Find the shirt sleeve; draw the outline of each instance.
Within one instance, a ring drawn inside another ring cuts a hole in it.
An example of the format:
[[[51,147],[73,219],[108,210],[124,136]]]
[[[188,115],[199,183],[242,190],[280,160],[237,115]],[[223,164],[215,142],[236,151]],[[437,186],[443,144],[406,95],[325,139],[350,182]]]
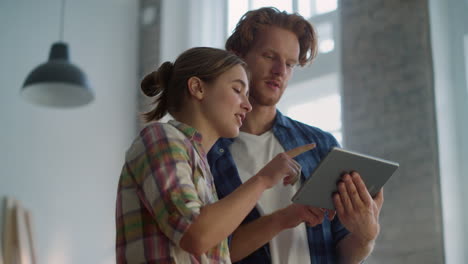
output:
[[[138,195],[145,208],[150,212],[160,229],[171,241],[178,245],[182,236],[199,214],[203,204],[199,196],[193,180],[194,167],[193,160],[193,147],[182,139],[170,138],[166,136],[157,135],[160,131],[148,131],[142,132],[139,140],[135,142],[131,150],[136,157],[132,162],[132,172],[137,188]]]
[[[336,215],[335,217],[331,223],[331,229],[333,237],[333,241],[335,246],[347,235],[350,233],[341,223],[338,217]]]

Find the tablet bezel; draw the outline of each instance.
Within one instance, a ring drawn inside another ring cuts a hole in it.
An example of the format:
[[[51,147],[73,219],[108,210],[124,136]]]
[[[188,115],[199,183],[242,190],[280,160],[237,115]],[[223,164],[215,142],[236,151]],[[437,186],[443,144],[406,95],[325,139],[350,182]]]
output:
[[[363,154],[337,147],[334,147],[319,164],[316,168],[291,199],[295,203],[304,204],[320,208],[335,209],[332,198],[333,193],[337,191],[336,184],[340,181],[342,173],[354,171],[359,173],[364,181],[371,196],[375,196],[378,192],[399,167],[397,162],[387,160]]]

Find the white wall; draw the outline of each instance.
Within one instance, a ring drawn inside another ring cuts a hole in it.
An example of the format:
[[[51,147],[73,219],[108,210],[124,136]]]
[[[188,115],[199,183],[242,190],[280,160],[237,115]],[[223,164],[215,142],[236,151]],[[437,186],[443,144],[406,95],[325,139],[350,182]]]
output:
[[[195,1],[179,0],[162,0],[162,7],[161,52],[161,61],[174,61],[180,53],[192,47],[203,46],[214,47],[224,49],[224,45],[226,37],[227,20],[223,19],[227,14],[226,9],[227,5],[225,0],[199,0]]]
[[[468,141],[466,137],[468,133],[468,108],[467,104],[468,98],[466,62],[468,57],[468,48],[464,47],[464,39],[468,34],[466,13],[468,12],[468,5],[466,1],[458,0],[441,1],[430,0],[431,30],[435,82],[440,168],[444,229],[445,258],[447,264],[466,263],[468,257],[467,253],[468,247],[468,228],[466,228],[466,220],[468,216],[468,203],[465,194],[468,183],[466,175],[468,168]]]
[[[124,153],[133,138],[136,127],[136,109],[138,29],[138,1],[128,0],[68,0],[66,6],[65,29],[65,41],[69,44],[71,60],[86,73],[95,91],[96,98],[93,103],[85,107],[69,110],[44,108],[29,104],[20,98],[19,90],[27,74],[37,65],[46,61],[51,44],[59,38],[59,26],[60,0],[0,0],[0,7],[0,166],[0,197],[8,195],[19,199],[25,207],[32,210],[39,263],[55,264],[72,263],[114,263],[115,227],[114,213],[117,183],[124,157]]]

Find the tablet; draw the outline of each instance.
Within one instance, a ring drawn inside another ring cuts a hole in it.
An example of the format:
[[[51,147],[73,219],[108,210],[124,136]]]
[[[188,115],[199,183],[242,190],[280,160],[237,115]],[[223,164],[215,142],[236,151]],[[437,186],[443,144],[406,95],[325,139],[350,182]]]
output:
[[[336,147],[334,147],[320,163],[307,180],[303,184],[292,198],[292,202],[322,208],[335,209],[332,199],[332,195],[337,191],[337,183],[340,181],[342,173],[347,172],[355,171],[360,174],[370,194],[374,197],[387,181],[392,176],[399,166],[398,163],[362,154]]]

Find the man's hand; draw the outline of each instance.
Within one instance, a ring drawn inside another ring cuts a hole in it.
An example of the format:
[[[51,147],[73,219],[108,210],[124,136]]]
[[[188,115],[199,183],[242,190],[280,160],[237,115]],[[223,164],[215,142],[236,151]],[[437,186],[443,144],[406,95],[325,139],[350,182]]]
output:
[[[373,199],[370,195],[360,175],[356,172],[352,172],[351,174],[345,173],[342,178],[342,181],[338,183],[338,193],[335,194],[333,198],[337,214],[344,227],[349,230],[354,237],[357,238],[362,246],[366,246],[370,243],[374,242],[380,232],[379,217],[380,212],[383,202],[383,188]]]

